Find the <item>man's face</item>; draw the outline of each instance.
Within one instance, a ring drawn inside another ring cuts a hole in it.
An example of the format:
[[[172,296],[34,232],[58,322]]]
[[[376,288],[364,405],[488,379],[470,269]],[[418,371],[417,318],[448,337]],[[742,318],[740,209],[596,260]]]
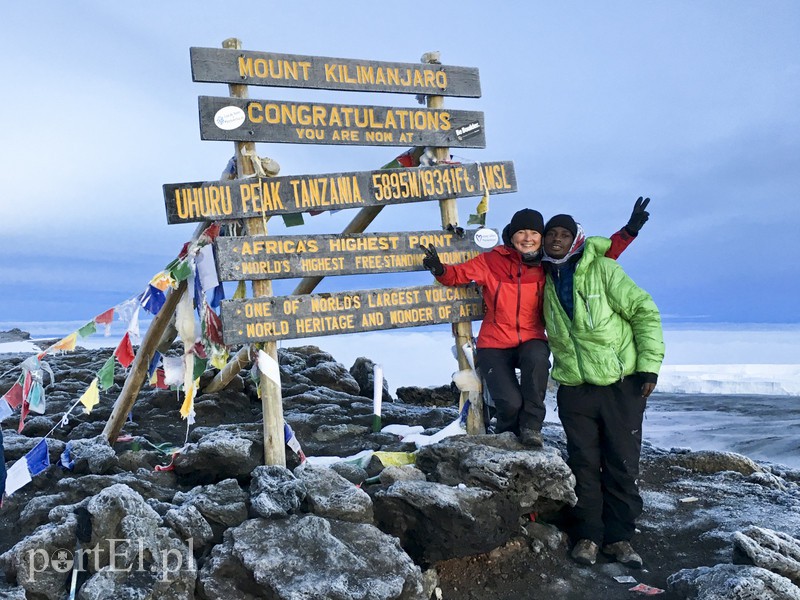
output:
[[[552,258],[559,259],[565,257],[574,240],[574,236],[565,228],[557,226],[548,230],[545,235],[544,242],[544,247],[546,254]]]
[[[514,233],[511,238],[512,244],[520,253],[524,254],[536,252],[541,247],[542,237],[540,233],[534,230],[524,229]]]

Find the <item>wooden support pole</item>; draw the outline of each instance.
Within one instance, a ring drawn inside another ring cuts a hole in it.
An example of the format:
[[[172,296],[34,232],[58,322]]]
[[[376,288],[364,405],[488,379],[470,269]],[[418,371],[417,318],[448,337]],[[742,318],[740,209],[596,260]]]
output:
[[[452,327],[455,343],[459,370],[471,369],[470,364],[463,350],[464,344],[471,343],[472,337],[471,321],[453,323]],[[471,404],[467,419],[467,432],[472,435],[485,433],[482,396],[479,391]],[[457,204],[455,198],[439,200],[442,225],[443,229],[450,225],[457,226],[459,222]],[[439,109],[444,108],[444,96],[428,95],[426,99],[428,108]],[[441,162],[449,160],[449,148],[443,147],[437,147],[432,150],[437,161]],[[469,393],[461,391],[459,409],[461,409],[469,397]],[[439,59],[432,59],[433,53],[429,53],[423,56],[423,62],[434,62]]]
[[[143,339],[122,389],[115,403],[110,416],[103,430],[103,434],[110,444],[114,444],[124,424],[125,420],[133,407],[146,377],[151,360],[176,310],[178,304],[187,287],[187,282],[183,281],[174,289],[169,290],[166,296],[165,301],[158,313],[154,318]],[[195,241],[211,223],[203,222],[198,225],[190,241]]]
[[[260,392],[263,416],[264,460],[266,465],[286,466],[286,461],[281,386],[267,377],[264,373],[260,373]],[[236,142],[236,159],[239,178],[256,173],[251,161],[245,154],[255,157],[255,144],[251,142]],[[244,221],[248,235],[267,235],[266,218],[249,218]],[[272,284],[270,280],[251,281],[253,297],[266,297],[272,295]],[[230,84],[229,88],[230,96],[237,98],[248,98],[247,85]],[[275,341],[263,342],[263,351],[277,362],[277,345]],[[230,38],[223,41],[222,46],[227,49],[242,49],[241,41],[235,38]]]

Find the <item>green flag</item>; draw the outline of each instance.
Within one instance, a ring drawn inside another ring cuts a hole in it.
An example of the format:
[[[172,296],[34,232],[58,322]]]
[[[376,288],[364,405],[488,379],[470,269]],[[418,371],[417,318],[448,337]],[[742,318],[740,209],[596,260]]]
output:
[[[87,337],[95,333],[97,329],[95,321],[90,321],[85,325],[78,330],[78,335],[82,338]]]
[[[109,389],[114,384],[115,358],[113,353],[106,361],[98,372],[97,377],[99,381],[99,385],[100,389],[105,390]]]

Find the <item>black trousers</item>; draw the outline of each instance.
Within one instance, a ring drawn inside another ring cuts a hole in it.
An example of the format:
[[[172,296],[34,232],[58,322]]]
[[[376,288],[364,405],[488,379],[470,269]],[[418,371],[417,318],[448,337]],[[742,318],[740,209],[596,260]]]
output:
[[[495,405],[497,422],[495,430],[497,434],[508,431],[519,434],[522,429],[541,429],[546,410],[544,401],[550,365],[549,359],[550,353],[548,344],[543,340],[530,340],[514,348],[504,349],[477,349],[477,365]],[[518,367],[520,371],[519,381],[515,371]]]
[[[559,416],[567,436],[568,464],[576,478],[577,505],[572,509],[574,539],[589,539],[598,544],[608,544],[633,538],[636,520],[642,512],[642,502],[637,483],[642,435],[642,422],[647,399],[641,397],[641,381],[634,375],[609,386],[597,386],[586,384],[578,386],[560,386],[557,395]]]

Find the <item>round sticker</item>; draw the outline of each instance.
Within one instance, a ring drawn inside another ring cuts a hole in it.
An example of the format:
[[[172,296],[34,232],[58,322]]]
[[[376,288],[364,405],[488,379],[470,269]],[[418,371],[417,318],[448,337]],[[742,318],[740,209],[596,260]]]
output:
[[[477,245],[482,248],[492,248],[497,245],[499,238],[497,232],[494,230],[486,228],[481,228],[474,233],[474,240]]]
[[[241,108],[234,106],[229,106],[221,108],[217,111],[214,117],[214,122],[219,129],[226,130],[232,130],[241,126],[245,120],[245,113]]]

